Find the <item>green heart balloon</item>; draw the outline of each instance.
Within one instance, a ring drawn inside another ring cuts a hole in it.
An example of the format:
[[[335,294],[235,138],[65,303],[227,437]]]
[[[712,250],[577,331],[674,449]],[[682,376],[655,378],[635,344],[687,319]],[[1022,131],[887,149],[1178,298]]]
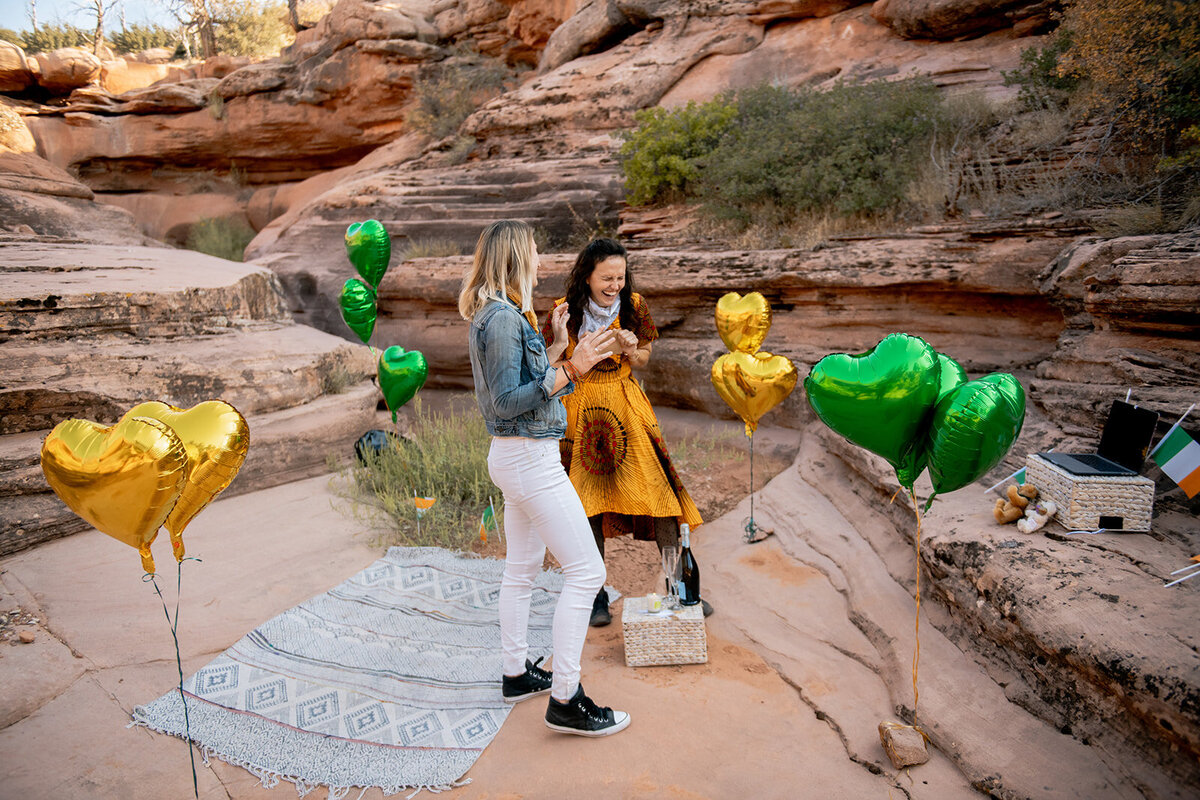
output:
[[[911,488],[928,463],[928,437],[926,436],[918,445],[913,447],[895,466],[896,475],[901,485]],[[962,366],[951,358],[937,351],[936,355],[939,367],[939,385],[937,397],[938,401],[952,391],[967,381],[966,373]]]
[[[911,489],[917,479],[927,466],[927,453],[926,442],[922,441],[915,446],[893,466],[899,483],[903,486]]]
[[[936,351],[920,338],[900,333],[889,335],[868,352],[857,355],[835,354],[824,357],[814,365],[804,383],[809,404],[824,423],[850,441],[883,457],[895,467],[902,485],[910,488],[924,466],[923,439],[939,392],[939,364]]]
[[[388,408],[392,414],[393,422],[396,422],[398,410],[412,398],[425,382],[428,372],[428,366],[424,355],[418,351],[406,351],[397,346],[390,346],[382,353],[378,362],[378,380]]]
[[[377,288],[389,265],[391,254],[390,238],[382,223],[372,219],[352,224],[346,229],[345,244],[349,259],[360,276],[370,285]]]
[[[976,481],[1003,459],[1020,433],[1024,420],[1026,403],[1024,389],[1012,375],[1005,373],[993,373],[955,388],[938,402],[929,428],[928,465],[935,493],[942,494],[953,491]]]
[[[967,376],[965,370],[958,362],[942,353],[938,352],[937,356],[939,365],[939,379],[938,402],[950,392],[967,382]]]
[[[377,313],[377,304],[375,291],[357,278],[351,278],[345,282],[338,300],[343,320],[347,325],[364,343],[368,343],[375,325]]]

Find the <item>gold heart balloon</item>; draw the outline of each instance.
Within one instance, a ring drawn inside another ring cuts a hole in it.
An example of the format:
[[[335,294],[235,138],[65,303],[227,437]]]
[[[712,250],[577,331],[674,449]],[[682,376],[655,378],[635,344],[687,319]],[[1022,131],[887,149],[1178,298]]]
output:
[[[170,534],[174,554],[177,560],[182,560],[185,554],[182,534],[187,525],[222,491],[230,485],[245,459],[249,444],[249,430],[245,419],[232,405],[220,400],[205,401],[185,410],[157,401],[142,403],[129,410],[123,418],[144,417],[155,419],[168,425],[182,441],[187,453],[187,474],[185,484],[178,500],[164,523]]]
[[[41,465],[49,485],[71,510],[100,531],[139,550],[145,572],[153,573],[155,569],[150,547],[160,527],[180,496],[186,478],[187,456],[183,443],[169,426],[155,419],[129,417],[108,428],[89,420],[71,419],[58,424],[45,439],[41,452]]]
[[[729,293],[721,297],[716,304],[715,319],[718,332],[722,340],[731,352],[755,353],[759,350],[771,326],[772,318],[770,306],[762,294],[755,291],[742,296],[734,292]]]
[[[717,392],[745,423],[747,437],[752,436],[761,417],[785,399],[793,390],[797,382],[797,374],[794,364],[787,358],[762,351],[756,353],[736,352],[724,354],[714,362],[711,372],[711,380]]]

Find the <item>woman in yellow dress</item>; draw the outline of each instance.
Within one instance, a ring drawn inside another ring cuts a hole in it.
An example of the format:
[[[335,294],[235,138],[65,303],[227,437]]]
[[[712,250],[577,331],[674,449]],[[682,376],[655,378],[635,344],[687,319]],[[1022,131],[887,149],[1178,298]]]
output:
[[[580,252],[567,280],[567,297],[558,299],[542,331],[552,360],[559,352],[569,359],[580,336],[598,330],[615,329],[622,351],[597,363],[577,384],[574,393],[564,398],[567,412],[567,432],[560,444],[568,474],[584,505],[599,551],[603,558],[604,539],[630,533],[637,539],[656,541],[660,549],[678,546],[680,522],[695,527],[704,521],[674,469],[653,410],[631,369],[645,367],[658,334],[644,297],[634,293],[625,248],[610,238],[595,239]],[[590,624],[600,626],[611,623],[607,593],[602,587],[595,600]],[[566,315],[568,342],[555,342],[554,322]],[[711,607],[704,602],[704,613],[711,613]]]

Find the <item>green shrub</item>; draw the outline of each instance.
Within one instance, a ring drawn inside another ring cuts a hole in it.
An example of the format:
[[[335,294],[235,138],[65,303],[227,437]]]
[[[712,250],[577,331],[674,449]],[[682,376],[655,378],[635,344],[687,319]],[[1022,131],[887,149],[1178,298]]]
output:
[[[737,106],[730,96],[722,96],[703,104],[692,102],[681,108],[667,109],[658,107],[641,110],[635,114],[636,128],[622,133],[625,140],[620,152],[626,183],[627,201],[632,205],[643,205],[679,199],[688,195],[700,176],[699,161],[714,150],[724,134],[729,130],[737,113]]]
[[[1062,74],[1059,62],[1063,54],[1069,49],[1071,41],[1069,31],[1060,27],[1044,47],[1033,46],[1024,50],[1021,54],[1018,68],[1010,72],[1004,72],[1004,86],[1018,86],[1018,100],[1024,109],[1032,111],[1047,109],[1051,110],[1066,107],[1072,93],[1078,89],[1080,82],[1078,76]]]
[[[446,161],[449,166],[456,166],[465,163],[479,142],[473,136],[457,136],[450,147],[446,152]]]
[[[410,240],[402,248],[399,261],[403,261],[416,258],[439,257],[463,255],[463,248],[459,243],[451,239],[441,238],[419,238]]]
[[[231,55],[266,56],[277,55],[282,48],[294,41],[294,33],[287,21],[287,4],[273,4],[262,2],[244,2],[240,0],[218,0],[212,4],[215,27],[215,39],[218,52]]]
[[[26,47],[24,35],[13,30],[0,27],[0,41],[6,41],[23,48]]]
[[[1062,107],[1069,102],[1078,107],[1078,114],[1095,114],[1111,124],[1118,150],[1130,153],[1152,153],[1164,158],[1158,166],[1169,170],[1179,166],[1171,157],[1185,155],[1197,145],[1182,135],[1191,126],[1200,123],[1200,4],[1175,0],[1068,0],[1064,5],[1060,28],[1044,48],[1031,47],[1021,55],[1021,67],[1005,76],[1005,84],[1020,86],[1019,98],[1027,109]]]
[[[192,225],[185,244],[185,248],[233,261],[239,262],[243,261],[245,249],[256,234],[244,221],[228,218],[202,218]]]
[[[339,362],[323,362],[318,367],[322,393],[333,395],[343,393],[356,382],[357,378],[345,365]]]
[[[35,31],[22,33],[26,51],[30,53],[48,52],[65,47],[89,47],[91,43],[91,35],[79,28],[65,23],[61,24],[43,24]]]
[[[767,86],[739,93],[737,120],[708,156],[701,159],[700,185],[708,208],[719,217],[751,222],[760,209],[775,209],[785,217],[801,211],[828,209],[847,215],[873,213],[895,208],[903,202],[908,184],[918,175],[918,162],[936,128],[943,107],[936,87],[925,78],[893,82],[876,82],[858,85],[840,84],[825,92],[809,89],[792,90]]]
[[[366,453],[365,463],[357,463],[351,469],[352,483],[349,494],[358,502],[382,514],[392,532],[384,544],[435,545],[466,551],[477,537],[481,513],[492,497],[499,518],[502,494],[489,480],[487,465],[490,438],[481,417],[469,396],[445,413],[427,411],[417,397],[413,402],[411,440],[400,440],[376,454]],[[413,494],[435,497],[437,501],[421,518],[419,536]]]
[[[109,36],[113,49],[118,53],[137,53],[154,48],[170,48],[174,51],[181,40],[179,33],[156,24],[147,24],[135,23],[130,25],[124,30],[116,31]]]
[[[453,134],[467,117],[486,100],[498,95],[513,74],[502,61],[463,49],[452,57],[428,66],[413,86],[413,104],[406,118],[407,124],[413,129],[438,140]]]

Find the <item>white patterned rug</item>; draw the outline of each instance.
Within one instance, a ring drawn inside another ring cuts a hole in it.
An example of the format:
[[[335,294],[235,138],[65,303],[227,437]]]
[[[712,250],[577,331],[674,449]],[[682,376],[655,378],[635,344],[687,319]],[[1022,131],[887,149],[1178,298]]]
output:
[[[330,798],[346,797],[351,787],[380,787],[388,794],[410,789],[445,789],[457,784],[495,735],[511,709],[500,693],[501,662],[497,607],[503,561],[459,556],[439,548],[393,548],[381,559],[342,584],[267,621],[184,682],[191,734],[204,753],[250,770],[269,788],[282,779],[294,782],[301,796],[320,786],[328,786]],[[537,579],[531,605],[530,658],[550,655],[552,616],[563,576],[543,571]],[[134,723],[184,738],[184,708],[177,689],[134,711]]]

